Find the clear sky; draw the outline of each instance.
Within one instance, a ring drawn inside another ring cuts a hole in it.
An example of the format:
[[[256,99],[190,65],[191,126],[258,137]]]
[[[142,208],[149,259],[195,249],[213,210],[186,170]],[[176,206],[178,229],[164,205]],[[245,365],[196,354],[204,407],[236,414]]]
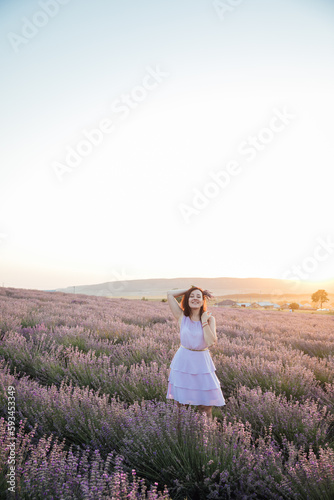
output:
[[[299,266],[301,279],[318,280],[334,279],[333,168],[334,64],[334,2],[322,0],[181,0],[124,0],[118,2],[110,0],[1,0],[1,110],[0,285],[25,288],[48,289],[126,279],[189,277],[250,277],[279,278],[296,276],[292,266]]]

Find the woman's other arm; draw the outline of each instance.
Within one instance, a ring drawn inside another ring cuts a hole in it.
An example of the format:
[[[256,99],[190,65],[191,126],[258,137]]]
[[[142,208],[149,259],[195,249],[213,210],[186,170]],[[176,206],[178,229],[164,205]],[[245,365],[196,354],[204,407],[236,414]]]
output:
[[[216,344],[217,340],[216,327],[216,323],[215,319],[211,314],[211,313],[204,312],[201,318],[203,328],[204,338],[208,346],[212,346],[212,345]],[[205,325],[204,327],[203,325],[204,323]]]

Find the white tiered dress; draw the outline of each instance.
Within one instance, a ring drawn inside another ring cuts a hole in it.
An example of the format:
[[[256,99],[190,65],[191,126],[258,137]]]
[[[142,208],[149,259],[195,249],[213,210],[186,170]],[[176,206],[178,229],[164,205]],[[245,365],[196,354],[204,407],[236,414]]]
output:
[[[216,369],[211,357],[209,350],[196,352],[188,349],[205,349],[206,345],[204,338],[204,333],[201,321],[193,321],[187,316],[183,314],[181,322],[180,335],[181,345],[174,356],[170,366],[170,374],[168,380],[167,399],[173,399],[183,404],[213,406],[223,406],[226,404],[221,389],[220,382],[215,373]]]

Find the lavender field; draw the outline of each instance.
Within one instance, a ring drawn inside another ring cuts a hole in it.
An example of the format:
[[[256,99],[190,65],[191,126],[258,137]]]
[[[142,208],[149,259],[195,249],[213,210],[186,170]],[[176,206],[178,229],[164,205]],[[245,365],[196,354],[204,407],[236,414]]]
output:
[[[177,427],[178,407],[166,398],[170,362],[180,344],[179,329],[167,303],[0,288],[0,378],[1,382],[0,457],[0,488],[3,498],[32,499],[183,499],[334,499],[334,316],[208,307],[216,319],[218,341],[211,353],[226,402],[226,407],[213,409],[213,422],[209,421],[194,407],[182,408],[180,432]],[[8,467],[10,437],[7,424],[9,386],[15,396],[15,495],[8,491]]]

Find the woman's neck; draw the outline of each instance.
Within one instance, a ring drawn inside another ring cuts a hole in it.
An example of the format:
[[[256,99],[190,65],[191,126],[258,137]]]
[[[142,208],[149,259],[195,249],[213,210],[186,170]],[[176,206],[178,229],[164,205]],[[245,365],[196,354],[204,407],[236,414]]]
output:
[[[191,317],[190,315],[190,319],[193,321],[200,321],[200,317],[196,318],[198,317]]]

